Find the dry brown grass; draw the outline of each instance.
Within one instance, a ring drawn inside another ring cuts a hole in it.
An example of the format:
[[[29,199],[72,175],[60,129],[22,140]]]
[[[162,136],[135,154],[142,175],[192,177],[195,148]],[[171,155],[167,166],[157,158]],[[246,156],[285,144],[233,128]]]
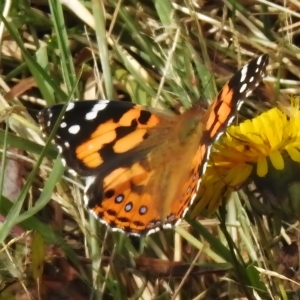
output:
[[[277,105],[288,107],[290,95],[298,95],[300,86],[299,39],[300,1],[168,1],[123,1],[107,0],[102,7],[99,1],[85,1],[84,5],[78,1],[6,1],[0,1],[1,85],[0,106],[2,124],[0,134],[2,148],[0,181],[4,196],[0,206],[3,224],[0,230],[1,249],[0,254],[0,299],[229,299],[298,299],[298,226],[288,227],[292,221],[287,214],[283,218],[274,212],[261,216],[254,209],[245,213],[242,204],[229,205],[230,214],[240,215],[227,222],[223,212],[209,219],[193,220],[176,229],[156,233],[146,238],[131,238],[120,233],[112,232],[88,215],[82,205],[82,181],[64,173],[55,147],[49,144],[44,148],[33,110],[58,102],[66,102],[70,99],[87,99],[108,98],[127,99],[145,105],[156,105],[163,109],[183,110],[196,101],[209,102],[220,88],[237,69],[259,54],[268,53],[270,57],[269,74],[264,85],[253,94],[258,101],[247,101],[240,115],[248,118]],[[251,199],[256,199],[252,192],[245,190],[233,196],[242,198],[241,193]],[[272,195],[279,208],[283,196]],[[265,202],[271,195],[264,193]]]

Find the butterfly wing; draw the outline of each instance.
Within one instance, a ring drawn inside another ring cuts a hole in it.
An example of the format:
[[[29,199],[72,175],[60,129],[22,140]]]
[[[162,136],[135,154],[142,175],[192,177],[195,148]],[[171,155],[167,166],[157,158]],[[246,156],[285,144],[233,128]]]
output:
[[[177,220],[183,217],[193,202],[201,181],[201,176],[205,171],[212,143],[218,139],[235,117],[237,110],[241,107],[244,98],[248,96],[258,85],[265,75],[268,62],[268,55],[264,54],[251,61],[237,72],[223,87],[199,123],[200,128],[196,127],[197,132],[202,131],[198,136],[200,142],[197,149],[191,157],[190,175],[183,185],[181,190],[173,201],[169,216],[174,216],[174,219]],[[200,108],[197,104],[182,116],[189,123],[190,119],[199,115]],[[207,206],[203,203],[203,207]]]
[[[264,54],[251,61],[240,69],[235,74],[223,87],[205,115],[203,121],[203,133],[202,140],[207,144],[211,144],[224,132],[235,116],[236,112],[240,108],[243,103],[243,100],[258,86],[265,74],[269,56]]]
[[[132,154],[137,146],[143,142],[147,137],[147,130],[154,127],[158,126],[161,121],[159,116],[155,115],[139,106],[129,102],[119,101],[97,100],[85,101],[71,102],[67,104],[66,109],[55,135],[54,140],[62,156],[64,163],[77,174],[84,177],[96,175],[100,172],[105,173],[114,169],[121,165],[126,161],[126,165],[131,165],[138,156]],[[45,135],[49,135],[53,129],[61,112],[64,108],[64,104],[58,104],[53,106],[46,108],[39,113],[39,121],[42,131]]]
[[[85,200],[86,205],[100,220],[116,230],[121,230],[131,234],[149,234],[163,227],[167,228],[176,224],[184,215],[194,200],[206,163],[211,145],[226,128],[231,121],[242,100],[261,80],[267,64],[267,56],[263,55],[254,60],[237,72],[223,88],[204,117],[200,108],[196,105],[180,116],[172,116],[160,111],[135,105],[127,102],[102,100],[98,101],[81,101],[68,104],[63,118],[56,133],[55,140],[67,165],[79,175],[87,177]],[[39,117],[43,132],[49,135],[63,106],[57,105],[42,111]]]
[[[111,226],[134,234],[149,231],[152,227],[156,228],[160,220],[161,202],[157,201],[159,194],[160,184],[157,180],[156,170],[168,162],[161,155],[160,146],[168,144],[177,121],[178,116],[150,108],[145,108],[128,102],[100,100],[98,101],[81,101],[69,103],[61,121],[58,118],[65,105],[59,104],[42,110],[39,116],[39,121],[43,134],[49,135],[58,121],[60,123],[55,135],[55,141],[67,166],[77,174],[84,177],[88,177],[84,199],[87,207],[91,210],[105,223]],[[162,146],[163,152],[168,153],[166,148]],[[139,216],[146,216],[139,221]],[[136,203],[144,203],[138,207]]]
[[[128,164],[120,164],[119,167],[105,174],[101,170],[97,176],[90,178],[87,187],[85,199],[87,207],[93,211],[99,219],[114,229],[120,229],[131,234],[149,234],[163,227],[170,227],[176,224],[182,215],[182,211],[172,215],[171,209],[174,199],[181,203],[184,210],[187,206],[191,195],[195,193],[198,176],[198,165],[190,160],[197,151],[199,142],[198,138],[201,133],[190,127],[185,127],[190,134],[189,137],[182,140],[182,134],[178,134],[177,128],[181,128],[181,123],[185,120],[178,116],[174,116],[168,119],[161,118],[160,128],[149,128],[145,145],[136,146],[135,153],[140,158]],[[191,171],[191,162],[196,166]]]

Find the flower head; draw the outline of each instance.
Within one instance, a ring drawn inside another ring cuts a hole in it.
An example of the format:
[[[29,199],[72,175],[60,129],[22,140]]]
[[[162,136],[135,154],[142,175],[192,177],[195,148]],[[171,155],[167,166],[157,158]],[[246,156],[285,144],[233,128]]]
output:
[[[243,122],[238,126],[231,126],[220,140],[214,144],[206,172],[203,177],[198,196],[199,199],[194,211],[196,213],[201,211],[206,207],[209,213],[213,212],[217,209],[221,202],[230,192],[239,188],[247,181],[252,173],[259,177],[265,177],[269,170],[270,164],[277,170],[284,170],[286,157],[298,163],[300,162],[300,113],[298,105],[292,105],[290,109],[289,116],[278,108],[274,108],[251,120],[247,120]]]

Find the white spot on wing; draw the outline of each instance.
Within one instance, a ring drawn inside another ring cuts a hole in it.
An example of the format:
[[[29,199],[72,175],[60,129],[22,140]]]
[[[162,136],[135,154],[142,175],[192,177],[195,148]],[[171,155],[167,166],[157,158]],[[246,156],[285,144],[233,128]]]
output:
[[[68,171],[71,175],[76,176],[77,176],[77,172],[72,169],[68,169]]]
[[[67,123],[66,122],[62,122],[60,126],[61,128],[65,128],[67,125]]]
[[[95,178],[94,176],[90,176],[86,178],[85,183],[85,188],[84,192],[86,193],[90,186],[94,183],[95,179]]]
[[[85,119],[88,120],[94,120],[97,116],[98,112],[96,111],[90,111],[92,112],[88,112],[85,116]]]
[[[241,87],[239,91],[241,93],[243,93],[246,89],[247,88],[247,84],[245,82]]]
[[[262,60],[262,56],[259,56],[257,60],[257,65],[260,65]]]
[[[248,66],[247,65],[245,66],[241,69],[241,76],[240,81],[241,83],[245,81],[247,74],[248,70]]]
[[[171,229],[174,225],[173,225],[169,223],[165,223],[167,224],[163,224],[163,228],[166,229]],[[151,232],[146,234],[148,235],[151,233],[152,233],[156,232],[160,230],[160,227],[157,227],[153,229],[150,231]],[[176,221],[175,225],[179,223],[181,222],[181,219],[180,219]]]
[[[85,179],[85,183],[84,194],[83,199],[86,207],[88,208],[89,207],[88,203],[89,205],[90,200],[87,195],[88,194],[86,194],[91,185],[94,183],[95,179],[95,177],[94,176],[90,176]],[[95,213],[96,218],[99,220],[99,218]],[[107,225],[107,224],[105,221],[104,223]]]
[[[240,100],[237,105],[237,110],[239,110],[243,104],[245,102],[241,100]]]
[[[74,108],[75,104],[74,102],[70,102],[67,106],[66,111],[70,111],[71,110]]]
[[[86,114],[85,119],[88,120],[94,120],[97,116],[98,112],[104,110],[106,107],[109,101],[107,100],[103,100],[99,101],[97,104],[96,103],[93,107],[91,111]]]
[[[78,133],[80,129],[80,126],[78,125],[72,125],[68,130],[70,134],[74,134],[74,135]]]
[[[93,110],[95,110],[99,111],[105,109],[107,105],[109,102],[109,100],[100,100],[93,108]]]

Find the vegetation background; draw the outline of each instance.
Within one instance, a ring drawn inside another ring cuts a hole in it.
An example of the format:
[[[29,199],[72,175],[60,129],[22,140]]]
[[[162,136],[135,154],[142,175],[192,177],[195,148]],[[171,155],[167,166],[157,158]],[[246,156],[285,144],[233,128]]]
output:
[[[180,227],[156,233],[146,238],[132,238],[118,232],[111,232],[86,212],[82,204],[83,181],[64,172],[56,147],[48,141],[45,147],[36,119],[37,113],[42,107],[75,99],[118,99],[180,112],[189,107],[196,101],[202,101],[204,106],[208,105],[222,86],[236,70],[261,53],[268,53],[270,57],[267,78],[242,108],[238,121],[254,117],[276,106],[287,112],[291,109],[291,97],[296,103],[300,84],[300,70],[299,65],[300,1],[176,0],[157,0],[149,1],[127,0],[85,1],[31,0],[1,0],[0,5],[0,81],[1,141],[0,184],[2,191],[0,210],[2,223],[0,229],[0,299],[224,299],[299,299],[298,183],[299,179],[298,163],[292,162],[279,172],[270,168],[263,184],[254,187],[252,176],[244,186],[232,194],[225,214],[224,206],[226,193],[219,195],[220,211],[206,219],[204,211],[191,210],[193,218],[188,216]]]

